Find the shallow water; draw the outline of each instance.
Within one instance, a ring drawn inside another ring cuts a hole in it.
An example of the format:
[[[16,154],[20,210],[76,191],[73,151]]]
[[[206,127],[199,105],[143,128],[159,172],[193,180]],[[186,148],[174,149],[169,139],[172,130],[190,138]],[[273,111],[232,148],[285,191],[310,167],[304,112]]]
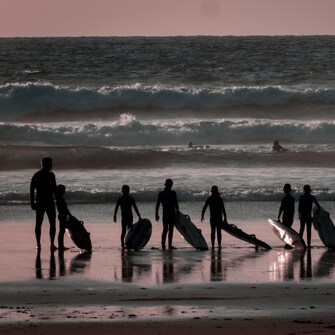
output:
[[[148,205],[138,204],[143,216],[149,217],[153,224],[153,234],[147,246],[142,251],[121,250],[119,241],[120,225],[111,222],[113,206],[100,205],[90,206],[74,206],[72,212],[79,217],[86,217],[85,226],[90,231],[93,245],[93,254],[81,254],[73,244],[69,237],[65,235],[65,245],[73,247],[62,255],[49,253],[48,225],[46,221],[42,228],[42,250],[40,254],[35,252],[34,224],[33,212],[21,206],[9,206],[7,221],[0,220],[3,236],[3,242],[0,248],[1,281],[8,281],[37,279],[42,280],[64,280],[73,279],[120,283],[133,283],[145,286],[159,286],[168,284],[209,283],[219,282],[234,283],[262,283],[303,282],[332,283],[335,278],[335,254],[327,251],[314,230],[312,241],[313,248],[305,253],[284,249],[283,244],[272,231],[266,220],[267,214],[277,214],[278,203],[268,203],[265,209],[258,203],[248,203],[243,209],[235,207],[236,203],[226,203],[229,220],[247,232],[255,234],[271,246],[272,250],[268,251],[262,250],[256,251],[252,245],[223,233],[223,250],[198,251],[187,244],[176,231],[174,237],[174,245],[179,249],[171,251],[159,251],[160,243],[161,225],[152,219],[153,204]],[[181,209],[189,209],[188,213],[194,213],[194,222],[200,229],[209,244],[209,222],[200,223],[199,219],[201,208],[199,203],[188,204],[182,203]],[[250,218],[245,215],[248,209]],[[298,229],[297,221],[293,228]],[[240,220],[235,219],[240,215]]]

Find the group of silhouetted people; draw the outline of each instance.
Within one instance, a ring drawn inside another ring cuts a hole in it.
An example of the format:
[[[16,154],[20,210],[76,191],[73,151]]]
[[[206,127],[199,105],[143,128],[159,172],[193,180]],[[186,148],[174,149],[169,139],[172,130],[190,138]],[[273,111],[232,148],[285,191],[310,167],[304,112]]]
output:
[[[41,161],[41,169],[34,174],[31,180],[30,191],[31,208],[36,211],[35,235],[37,244],[36,249],[41,250],[41,229],[45,212],[49,218],[50,228],[49,232],[51,244],[49,248],[53,251],[57,249],[61,251],[68,249],[64,245],[64,237],[67,221],[71,214],[64,199],[65,189],[64,185],[57,185],[55,175],[52,171],[52,159],[49,157],[43,157]],[[157,222],[160,219],[159,212],[160,205],[162,205],[162,219],[163,229],[161,239],[161,243],[162,249],[166,249],[166,240],[168,237],[168,249],[176,249],[173,245],[173,233],[176,220],[179,218],[179,208],[176,191],[172,190],[173,183],[172,179],[166,179],[163,190],[158,194],[155,210],[155,218]],[[223,224],[227,224],[227,216],[224,203],[217,186],[213,185],[211,188],[211,193],[205,202],[201,215],[202,222],[208,206],[210,211],[211,244],[214,249],[216,238],[219,249],[222,241],[221,229]],[[128,185],[123,185],[121,190],[122,194],[117,200],[114,212],[114,222],[117,222],[117,214],[120,207],[121,211],[121,247],[125,249],[125,238],[127,230],[131,228],[133,224],[133,213],[132,209],[134,209],[140,220],[142,218],[136,204],[134,198],[130,196],[130,189]],[[311,243],[312,209],[314,203],[320,210],[320,206],[316,198],[311,193],[311,188],[308,184],[303,187],[304,194],[299,199],[299,203],[298,210],[300,222],[300,228],[299,233],[302,238],[306,226],[307,232],[307,246],[310,247]],[[282,223],[290,228],[293,224],[295,208],[295,200],[291,193],[291,184],[285,184],[283,190],[285,195],[282,199],[278,215],[278,221],[282,216]],[[54,201],[55,194],[59,222],[58,249],[55,244],[56,228],[56,209]]]
[[[41,250],[41,229],[45,213],[47,214],[50,225],[49,233],[51,242],[50,246],[51,252],[58,249],[61,251],[68,249],[64,245],[64,237],[67,221],[71,214],[64,199],[65,189],[64,185],[57,185],[55,175],[52,171],[52,159],[49,157],[43,157],[41,161],[41,169],[34,174],[31,180],[30,189],[30,194],[31,208],[36,211],[36,216],[35,233],[37,246],[37,250]],[[165,182],[164,189],[158,195],[155,210],[155,217],[156,221],[160,221],[159,210],[162,204],[162,219],[163,229],[161,239],[161,243],[162,249],[166,249],[166,239],[168,239],[167,249],[176,249],[173,245],[173,233],[176,220],[179,218],[179,208],[176,191],[172,190],[173,183],[172,179],[167,178]],[[206,201],[201,214],[201,222],[208,206],[210,210],[211,241],[214,248],[216,234],[217,234],[218,246],[221,249],[221,226],[223,221],[227,223],[227,218],[225,208],[217,186],[212,186],[210,196]],[[114,222],[117,222],[117,216],[119,208],[121,209],[121,247],[125,248],[125,238],[127,230],[131,228],[133,224],[133,213],[132,209],[134,209],[140,220],[142,218],[136,204],[134,198],[130,196],[130,189],[128,185],[123,185],[121,190],[122,194],[117,200],[114,212]],[[58,248],[55,244],[56,226],[56,209],[54,200],[55,195],[58,214],[59,223]]]
[[[45,213],[47,214],[50,225],[49,232],[51,244],[50,247],[51,251],[58,250],[63,251],[67,249],[64,245],[64,236],[66,228],[66,221],[69,215],[71,215],[64,199],[65,190],[65,186],[61,184],[57,185],[55,175],[52,171],[52,159],[49,157],[43,157],[41,161],[41,169],[34,174],[31,180],[30,189],[30,194],[31,208],[36,211],[36,216],[35,233],[37,245],[37,250],[41,250],[41,229]],[[56,228],[56,210],[54,200],[54,196],[55,194],[59,222],[58,249],[55,244]]]
[[[312,217],[312,208],[314,203],[319,211],[320,207],[321,208],[315,196],[311,194],[311,187],[307,184],[302,188],[304,193],[300,196],[298,206],[298,210],[300,226],[299,234],[302,238],[306,227],[307,235],[307,247],[311,247],[311,239]],[[294,220],[295,206],[295,199],[290,193],[292,189],[290,184],[285,184],[283,188],[285,195],[282,199],[278,215],[278,222],[282,216],[282,223],[287,226],[291,228]]]

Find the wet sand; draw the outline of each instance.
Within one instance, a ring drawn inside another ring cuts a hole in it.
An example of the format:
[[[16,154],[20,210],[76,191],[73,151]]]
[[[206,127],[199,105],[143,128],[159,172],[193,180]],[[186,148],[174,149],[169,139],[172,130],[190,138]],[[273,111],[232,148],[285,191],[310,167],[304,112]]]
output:
[[[305,332],[311,334],[322,332],[329,335],[335,329],[334,312],[334,302],[335,288],[333,284],[318,285],[310,283],[302,284],[253,284],[209,283],[198,285],[169,285],[161,287],[140,286],[133,284],[121,284],[73,280],[69,281],[56,281],[9,283],[1,285],[0,328],[2,334],[77,334],[110,334],[125,334],[132,330],[142,334],[202,334],[208,330],[213,334],[268,334],[291,334]]]
[[[256,251],[253,247],[224,234],[225,247],[220,251],[197,251],[188,246],[178,235],[174,236],[177,250],[169,251],[158,250],[161,225],[154,226],[152,239],[143,251],[122,251],[119,247],[119,226],[103,220],[97,224],[84,223],[91,232],[94,249],[92,254],[81,254],[66,235],[65,243],[72,248],[63,254],[49,252],[48,246],[48,224],[44,223],[42,231],[42,253],[35,253],[33,222],[26,218],[14,221],[1,221],[2,241],[0,248],[0,334],[125,334],[134,331],[140,334],[203,334],[207,332],[214,334],[314,334],[334,332],[335,324],[333,317],[335,312],[334,301],[335,292],[334,277],[335,254],[325,250],[315,236],[314,247],[311,251],[303,254],[284,249],[273,233],[264,231],[264,239],[274,248],[269,251]],[[208,241],[209,232],[204,225],[203,233]]]

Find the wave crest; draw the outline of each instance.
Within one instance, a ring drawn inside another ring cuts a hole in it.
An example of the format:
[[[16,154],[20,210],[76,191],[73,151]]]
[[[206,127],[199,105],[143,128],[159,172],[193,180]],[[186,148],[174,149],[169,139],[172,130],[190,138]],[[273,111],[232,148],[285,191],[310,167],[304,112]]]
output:
[[[181,87],[145,86],[139,84],[110,87],[106,86],[98,89],[81,87],[76,89],[53,85],[49,83],[29,83],[0,85],[0,120],[16,120],[26,118],[30,115],[47,115],[59,111],[75,111],[79,113],[90,112],[94,113],[98,110],[108,110],[110,118],[114,115],[113,111],[120,108],[133,108],[142,109],[155,108],[163,110],[198,109],[215,109],[246,106],[270,107],[277,106],[286,106],[293,103],[308,104],[335,105],[335,89],[295,89],[278,86],[268,86],[260,87],[256,86],[244,87],[226,87],[219,89]],[[66,122],[67,116],[65,112],[62,116]]]

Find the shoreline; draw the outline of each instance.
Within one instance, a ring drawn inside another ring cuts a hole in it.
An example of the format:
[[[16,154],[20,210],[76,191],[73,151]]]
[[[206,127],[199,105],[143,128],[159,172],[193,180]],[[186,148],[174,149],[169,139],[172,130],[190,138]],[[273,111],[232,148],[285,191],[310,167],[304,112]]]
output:
[[[334,312],[334,298],[335,294],[334,277],[335,262],[333,253],[328,252],[321,244],[316,233],[313,234],[314,248],[303,254],[284,249],[282,244],[266,223],[244,219],[238,223],[244,229],[255,232],[274,248],[269,251],[256,251],[251,245],[223,233],[223,250],[199,251],[192,248],[176,233],[174,239],[178,250],[164,251],[158,249],[162,225],[154,223],[152,239],[146,248],[140,251],[122,251],[119,246],[120,225],[111,222],[107,208],[99,206],[89,213],[91,206],[78,206],[76,212],[87,218],[84,225],[91,233],[94,251],[90,254],[81,254],[66,235],[65,245],[72,247],[62,255],[49,250],[48,222],[44,222],[42,229],[42,250],[38,254],[35,249],[33,212],[27,212],[29,217],[20,216],[13,206],[9,214],[14,220],[6,220],[4,216],[1,222],[3,242],[0,247],[0,334],[23,335],[65,335],[128,334],[133,331],[140,335],[174,335],[226,334],[273,335],[330,332],[335,329]],[[207,241],[210,233],[208,224],[199,225]],[[149,213],[152,205],[144,209]]]
[[[2,284],[0,294],[1,303],[0,310],[0,331],[16,335],[23,334],[82,334],[86,335],[101,333],[125,334],[132,330],[140,334],[202,334],[206,331],[216,334],[265,334],[269,332],[276,334],[290,333],[306,331],[310,334],[328,331],[335,328],[333,317],[335,309],[333,303],[335,288],[333,284],[322,285],[313,283],[252,284],[208,283],[197,285],[165,285],[161,287],[145,287],[132,284],[115,284],[90,281],[81,282],[75,280],[61,282],[53,281],[44,281],[38,285],[34,281],[26,282]]]

